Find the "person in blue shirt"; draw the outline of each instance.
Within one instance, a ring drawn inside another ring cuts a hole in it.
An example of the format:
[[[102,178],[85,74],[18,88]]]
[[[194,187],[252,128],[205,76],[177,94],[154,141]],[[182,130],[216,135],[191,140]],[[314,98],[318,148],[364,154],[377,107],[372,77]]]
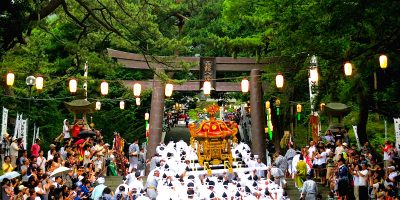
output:
[[[90,185],[90,181],[86,179],[83,179],[82,181],[82,185],[80,187],[82,193],[83,191],[83,196],[89,197],[91,192],[93,191],[93,189]]]

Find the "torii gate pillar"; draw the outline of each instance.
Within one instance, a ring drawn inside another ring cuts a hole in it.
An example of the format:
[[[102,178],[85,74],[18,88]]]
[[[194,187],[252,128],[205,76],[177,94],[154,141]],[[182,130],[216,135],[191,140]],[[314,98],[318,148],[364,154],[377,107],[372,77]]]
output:
[[[163,84],[162,83],[159,79],[156,72],[154,76],[153,86],[150,113],[149,138],[147,150],[146,157],[150,159],[151,157],[155,155],[156,151],[156,147],[157,147],[161,140],[162,129],[164,112],[164,100],[165,100]],[[146,168],[146,176],[148,173],[148,168]]]
[[[251,112],[250,110],[251,116],[251,129],[252,145],[251,143],[253,154],[258,156],[265,164],[266,158],[265,151],[266,153],[266,147],[265,143],[266,139],[264,125],[264,111],[262,94],[261,71],[257,69],[252,69],[250,73],[250,94]]]

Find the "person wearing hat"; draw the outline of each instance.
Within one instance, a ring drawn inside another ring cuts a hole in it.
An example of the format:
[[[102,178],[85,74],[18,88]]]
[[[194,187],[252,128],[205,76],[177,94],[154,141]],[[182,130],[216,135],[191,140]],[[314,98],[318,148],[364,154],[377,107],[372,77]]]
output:
[[[318,192],[317,184],[316,183],[312,178],[310,174],[307,174],[307,180],[303,183],[303,187],[301,193],[301,199],[310,200],[315,200]]]
[[[49,148],[50,147],[50,149],[48,151],[47,156],[47,160],[52,160],[54,156],[54,155],[56,152],[56,145],[54,144],[50,144]]]
[[[13,137],[12,142],[10,146],[10,153],[11,159],[11,163],[15,169],[17,167],[16,162],[18,157],[18,153],[20,149],[20,147],[17,142],[17,138],[15,137]]]
[[[91,198],[94,200],[99,200],[99,199],[103,193],[103,191],[107,186],[104,185],[105,181],[105,180],[103,177],[99,177],[97,180],[98,184],[93,190],[91,194]]]

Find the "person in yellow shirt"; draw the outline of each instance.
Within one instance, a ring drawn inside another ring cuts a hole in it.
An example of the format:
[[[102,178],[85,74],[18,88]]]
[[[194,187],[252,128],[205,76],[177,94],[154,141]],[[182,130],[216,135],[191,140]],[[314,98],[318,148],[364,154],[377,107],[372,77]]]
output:
[[[14,169],[11,163],[11,159],[10,156],[5,156],[4,158],[4,162],[2,166],[2,169],[4,173],[12,172]]]
[[[296,172],[295,178],[296,186],[300,189],[302,189],[304,180],[305,180],[307,172],[307,165],[304,159],[303,155],[300,155],[299,161],[298,162],[296,166],[297,174]]]

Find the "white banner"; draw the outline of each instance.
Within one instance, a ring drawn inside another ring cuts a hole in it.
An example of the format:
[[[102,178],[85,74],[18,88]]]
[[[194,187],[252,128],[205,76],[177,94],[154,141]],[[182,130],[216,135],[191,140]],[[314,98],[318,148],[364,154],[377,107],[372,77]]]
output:
[[[20,128],[21,132],[19,133],[19,137],[17,138],[22,138],[23,140],[23,145],[25,150],[27,146],[27,129],[28,131],[27,126],[28,126],[27,122],[27,119],[23,120],[21,120],[21,124]]]
[[[357,130],[357,126],[355,125],[353,125],[353,128],[355,136],[357,143],[358,149],[361,149],[361,147],[358,135]]]
[[[32,140],[32,144],[36,143],[35,142],[36,136],[36,124],[34,124],[33,135]]]
[[[36,124],[34,124],[34,128],[33,137],[32,144],[34,144],[36,139],[39,138],[39,127],[36,128]]]
[[[7,109],[3,107],[2,120],[2,129],[0,137],[0,141],[4,140],[3,139],[3,133],[4,135],[7,131],[7,127],[8,115],[8,109]]]
[[[395,135],[396,137],[396,146],[395,146],[399,151],[400,147],[400,118],[394,118]]]
[[[20,124],[20,116],[17,112],[17,115],[14,129],[14,133],[13,137],[16,138],[18,137],[18,132]]]

